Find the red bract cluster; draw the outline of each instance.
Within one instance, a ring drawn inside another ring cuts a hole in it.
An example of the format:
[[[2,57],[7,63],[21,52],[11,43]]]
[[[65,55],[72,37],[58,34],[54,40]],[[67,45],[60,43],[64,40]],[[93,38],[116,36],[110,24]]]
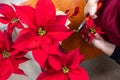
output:
[[[0,13],[2,16],[0,18],[0,22],[4,24],[8,24],[8,29],[7,29],[9,33],[12,33],[14,28],[15,27],[19,28],[23,28],[23,26],[20,21],[17,15],[16,14],[16,13],[12,7],[6,4],[0,4]]]
[[[86,18],[86,23],[80,32],[82,36],[83,39],[89,42],[93,42],[91,41],[95,38],[95,34],[97,34],[95,33],[102,34],[104,33],[102,32],[100,27],[94,24],[94,21],[93,20],[90,16]]]
[[[53,48],[53,45],[56,49],[58,46],[58,44],[59,42],[64,40],[73,33],[72,31],[68,30],[66,26],[65,25],[66,19],[67,21],[67,16],[63,15],[56,16],[56,13],[55,8],[51,1],[52,0],[41,0],[37,2],[36,9],[25,6],[14,6],[16,10],[16,14],[18,14],[21,20],[28,25],[28,28],[23,29],[19,34],[17,39],[14,43],[14,48],[16,48],[22,50],[27,50],[25,51],[32,50],[33,52],[33,56],[36,57],[40,56],[38,57],[40,58],[35,58],[38,62],[43,69],[44,63],[48,55],[48,52],[50,52],[52,46]],[[29,17],[31,18],[28,18],[27,14],[29,14]],[[37,53],[37,56],[36,55]]]
[[[83,55],[82,56],[79,52],[79,49],[76,49],[72,51],[66,54],[67,53],[62,53],[57,55],[53,54],[54,55],[49,56],[48,60],[48,64],[51,65],[47,67],[47,71],[46,69],[43,73],[41,73],[37,79],[38,80],[89,80],[88,76],[86,72],[83,68],[79,66],[80,63],[83,59],[84,58]]]
[[[3,16],[0,16],[0,22],[4,24],[7,24],[8,28],[3,31],[4,32],[0,31],[0,80],[6,80],[12,73],[23,74],[25,74],[18,68],[19,64],[24,62],[28,59],[23,56],[29,51],[32,51],[32,54],[35,60],[37,61],[41,68],[43,72],[41,73],[37,79],[38,80],[89,80],[87,74],[85,70],[79,66],[80,63],[83,59],[83,55],[79,54],[79,49],[76,49],[68,53],[61,51],[60,46],[60,42],[61,42],[68,38],[73,32],[72,30],[67,29],[67,26],[65,26],[67,20],[67,16],[65,15],[56,15],[56,11],[54,6],[51,0],[38,0],[38,1],[35,8],[28,6],[19,6],[12,4],[12,6],[10,6],[6,4],[0,4],[0,14]],[[15,27],[20,28],[21,28],[20,32],[18,32],[15,40],[13,40],[12,35],[14,32]],[[74,14],[72,15],[74,16],[78,13],[79,9],[78,7],[77,7]]]
[[[12,41],[11,37],[8,32],[5,31],[3,32],[0,31],[0,80],[7,80],[8,76],[9,78],[11,74],[14,73],[20,74],[24,74],[24,72],[18,68],[19,64],[25,62],[27,60],[29,60],[23,56],[27,53],[25,52],[23,52],[12,48]]]

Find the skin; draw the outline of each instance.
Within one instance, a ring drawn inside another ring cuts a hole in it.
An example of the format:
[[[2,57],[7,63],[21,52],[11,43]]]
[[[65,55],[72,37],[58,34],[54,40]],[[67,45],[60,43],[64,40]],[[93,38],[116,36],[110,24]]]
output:
[[[87,16],[89,14],[93,19],[97,18],[97,15],[95,14],[97,10],[97,6],[98,0],[88,0],[88,1],[84,9],[84,15]]]
[[[111,56],[115,49],[115,45],[106,41],[98,34],[94,35],[97,36],[93,39],[92,43],[93,45],[102,51],[109,56]],[[85,16],[89,14],[93,19],[96,19],[97,17],[97,15],[95,14],[97,10],[97,4],[99,0],[88,0],[88,1],[84,9],[84,14]]]
[[[109,56],[111,56],[115,49],[115,45],[104,40],[100,35],[96,34],[96,37],[93,39],[92,44],[99,49],[103,51],[103,52]]]

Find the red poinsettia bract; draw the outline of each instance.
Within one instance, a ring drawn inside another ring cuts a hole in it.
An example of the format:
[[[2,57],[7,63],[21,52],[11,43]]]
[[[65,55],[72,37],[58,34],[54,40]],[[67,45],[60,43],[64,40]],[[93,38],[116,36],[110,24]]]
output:
[[[49,56],[48,60],[49,58],[48,62],[52,68],[44,71],[44,72],[41,73],[37,79],[38,80],[89,80],[87,72],[81,67],[79,65],[80,63],[83,59],[84,58],[83,55],[82,56],[79,52],[79,49],[75,49],[77,50],[74,50],[67,54],[64,54],[64,53],[57,56],[58,55],[51,55],[51,57]]]
[[[95,25],[94,22],[91,17],[87,17],[86,19],[86,23],[80,32],[81,33],[83,38],[89,42],[91,42],[95,36],[96,33],[101,34],[103,34],[103,32],[102,32],[100,27]]]
[[[5,30],[5,32],[1,32],[0,30],[0,80],[7,80],[7,78],[9,78],[12,73],[20,74],[24,74],[24,72],[18,68],[19,64],[26,61],[27,60],[29,60],[24,57],[25,53],[26,52],[20,52],[16,50],[15,51],[12,47],[12,40],[10,36]]]
[[[54,47],[54,51],[56,48],[56,52],[58,47],[58,42],[61,41],[65,40],[66,38],[72,34],[72,31],[68,31],[68,30],[65,25],[67,18],[67,16],[63,15],[56,16],[56,13],[55,8],[51,0],[39,0],[37,4],[35,9],[29,6],[18,6],[14,5],[14,6],[16,10],[17,14],[22,21],[23,22],[28,25],[28,28],[23,29],[18,35],[18,37],[14,44],[14,48],[21,50],[23,50],[27,51],[32,50],[34,58],[40,65],[42,69],[45,65],[44,65],[49,55],[48,53],[52,51],[53,47]]]
[[[33,53],[34,58],[38,63],[40,65],[41,69],[45,69],[47,64],[48,57],[52,54],[56,55],[60,54],[59,49],[57,44],[55,45],[51,45],[47,46],[42,50],[39,48],[32,50],[32,55]]]
[[[7,4],[1,3],[0,6],[0,14],[3,16],[0,16],[0,22],[4,24],[8,24],[8,29],[7,27],[8,31],[8,32],[12,33],[14,28],[15,27],[19,28],[23,28],[23,27],[19,19],[16,14],[16,13],[13,8],[9,5]]]
[[[19,34],[14,46],[16,48],[18,48],[22,50],[32,50],[30,49],[41,47],[42,49],[44,45],[49,45],[53,43],[53,44],[57,42],[65,40],[66,38],[72,34],[72,31],[70,31],[66,28],[65,24],[67,19],[67,16],[63,15],[56,16],[56,13],[55,8],[52,2],[50,1],[52,0],[39,0],[37,4],[35,9],[31,7],[27,6],[16,6],[14,5],[17,14],[22,21],[23,22],[28,25],[28,28],[23,29]]]

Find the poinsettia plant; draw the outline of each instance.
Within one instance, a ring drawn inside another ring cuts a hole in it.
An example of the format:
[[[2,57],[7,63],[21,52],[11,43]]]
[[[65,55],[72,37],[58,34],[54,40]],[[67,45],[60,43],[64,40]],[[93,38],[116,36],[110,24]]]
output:
[[[103,33],[100,27],[96,25],[95,24],[94,20],[89,16],[86,18],[86,22],[83,28],[82,27],[82,31],[81,29],[80,32],[82,36],[82,38],[88,42],[93,42],[91,41],[95,38],[95,34],[98,33],[99,34],[103,34],[104,32]]]
[[[56,56],[56,54],[51,54],[51,56],[49,56],[48,61],[49,66],[48,64],[47,67],[45,71],[41,73],[37,79],[38,80],[81,80],[79,79],[84,80],[89,80],[87,72],[81,67],[79,65],[82,61],[84,58],[84,56],[83,55],[79,53],[79,49],[76,49],[68,53],[62,52],[61,51],[61,55],[59,52]]]
[[[28,28],[26,28],[22,29],[18,35],[18,37],[14,43],[14,48],[16,48],[22,50],[27,50],[25,51],[33,50],[34,48],[33,55],[34,57],[38,57],[38,56],[35,55],[38,54],[39,56],[39,65],[40,63],[41,67],[45,66],[43,65],[47,57],[47,53],[45,52],[49,52],[46,50],[48,49],[52,46],[56,46],[57,47],[56,45],[60,43],[59,42],[64,40],[73,33],[72,31],[68,30],[66,26],[65,25],[66,19],[67,21],[67,17],[66,15],[62,15],[56,16],[56,13],[55,8],[51,0],[39,0],[36,6],[36,8],[34,8],[26,6],[15,6],[14,4],[15,10],[16,8],[16,13],[23,22],[28,25]],[[38,59],[36,58],[35,59],[38,61]],[[29,16],[26,15],[29,14]],[[50,9],[50,13],[49,11]],[[24,46],[25,45],[27,46]]]
[[[38,80],[57,80],[60,76],[59,80],[74,80],[78,79],[85,80],[89,80],[88,76],[86,72],[83,68],[79,66],[80,63],[83,59],[83,55],[79,54],[79,49],[76,49],[68,53],[62,52],[60,48],[61,44],[60,43],[69,37],[73,32],[71,29],[70,31],[66,25],[65,26],[67,19],[67,15],[56,15],[56,10],[51,0],[38,0],[38,1],[35,8],[32,7],[28,5],[22,6],[20,6],[12,4],[11,6],[7,4],[0,4],[0,14],[1,14],[0,18],[0,22],[7,25],[8,26],[6,30],[0,32],[0,69],[1,73],[0,76],[0,80],[6,80],[12,73],[23,74],[25,74],[18,68],[19,64],[24,62],[29,59],[24,57],[25,55],[28,51],[32,51],[32,54],[34,58],[38,63],[43,72],[42,72],[38,78]],[[13,40],[13,36],[15,27],[20,28],[20,30],[17,34],[15,40]],[[75,13],[71,16],[76,16],[79,11],[79,7],[75,8]]]
[[[27,53],[25,52],[21,52],[23,51],[16,50],[12,48],[12,40],[10,34],[6,31],[2,32],[1,30],[0,32],[0,80],[7,80],[7,78],[9,78],[12,73],[23,74],[24,74],[24,72],[18,68],[19,64],[24,62],[28,60],[28,59],[23,56]]]
[[[0,4],[0,14],[3,16],[0,16],[0,22],[4,24],[8,24],[8,29],[7,29],[9,33],[12,33],[14,28],[16,27],[19,28],[23,28],[23,26],[16,13],[12,7],[6,4],[2,4],[4,3]]]

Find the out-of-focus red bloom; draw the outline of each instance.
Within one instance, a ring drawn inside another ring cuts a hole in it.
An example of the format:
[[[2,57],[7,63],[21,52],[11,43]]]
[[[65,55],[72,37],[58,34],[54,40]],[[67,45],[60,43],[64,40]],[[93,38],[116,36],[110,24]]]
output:
[[[0,22],[4,24],[8,24],[8,29],[7,27],[8,31],[8,32],[12,33],[12,32],[14,28],[15,27],[19,28],[23,28],[23,27],[20,20],[19,19],[16,14],[13,8],[7,4],[1,3],[0,6],[0,14],[3,16],[0,16]]]
[[[25,6],[14,6],[16,10],[16,12],[19,17],[24,23],[28,25],[28,28],[22,30],[19,34],[14,46],[16,48],[18,48],[22,50],[27,50],[25,49],[29,50],[35,48],[39,48],[39,47],[43,48],[44,45],[49,45],[54,43],[57,42],[65,40],[66,38],[72,34],[72,31],[70,31],[66,28],[65,24],[67,19],[67,16],[63,15],[56,16],[56,13],[55,8],[52,2],[50,1],[52,0],[39,0],[37,4],[35,9],[31,7]]]
[[[18,68],[19,64],[26,61],[27,60],[29,60],[23,56],[27,53],[23,52],[21,52],[17,50],[15,50],[11,47],[12,45],[12,40],[10,36],[5,30],[5,32],[1,32],[0,30],[0,80],[7,80],[7,78],[9,78],[12,73],[20,74],[24,74],[24,72]]]
[[[86,23],[80,32],[82,35],[83,39],[87,40],[85,41],[91,42],[95,36],[96,33],[101,34],[103,34],[103,32],[102,32],[100,27],[95,25],[94,22],[91,17],[89,17],[86,19]]]
[[[75,7],[74,13],[69,17],[73,17],[76,16],[79,12],[79,7]]]
[[[53,55],[49,56],[48,60],[48,64],[50,64],[51,68],[50,70],[50,68],[42,73],[41,73],[37,79],[38,80],[89,80],[87,72],[81,67],[79,65],[80,63],[83,59],[84,58],[83,55],[82,56],[79,52],[79,49],[75,49],[77,50],[74,50],[67,54],[62,53],[62,54],[57,55]]]
[[[79,11],[79,7],[75,7],[73,14],[71,16],[70,13],[70,9],[66,10],[65,13],[69,16],[71,17],[69,18],[71,18],[78,15]]]

